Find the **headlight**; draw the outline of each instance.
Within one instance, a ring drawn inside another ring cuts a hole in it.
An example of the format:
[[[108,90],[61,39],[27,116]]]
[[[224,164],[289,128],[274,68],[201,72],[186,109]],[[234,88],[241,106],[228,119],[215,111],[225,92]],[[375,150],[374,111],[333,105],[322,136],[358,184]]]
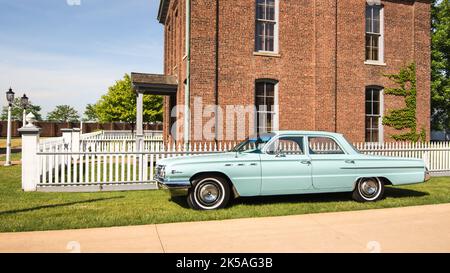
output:
[[[158,165],[156,168],[156,176],[160,178],[163,178],[164,180],[165,176],[165,166],[161,165]]]

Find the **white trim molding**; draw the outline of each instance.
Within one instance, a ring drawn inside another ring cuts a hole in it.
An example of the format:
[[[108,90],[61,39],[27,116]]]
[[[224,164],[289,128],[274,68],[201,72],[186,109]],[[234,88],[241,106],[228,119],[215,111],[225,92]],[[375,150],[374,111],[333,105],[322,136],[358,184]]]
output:
[[[381,5],[381,0],[366,0],[367,4],[370,6],[377,5]]]

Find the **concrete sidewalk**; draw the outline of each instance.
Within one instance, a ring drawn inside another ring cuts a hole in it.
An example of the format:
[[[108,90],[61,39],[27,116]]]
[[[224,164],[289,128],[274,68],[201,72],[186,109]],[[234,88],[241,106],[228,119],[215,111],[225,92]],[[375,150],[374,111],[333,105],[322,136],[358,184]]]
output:
[[[350,212],[317,214],[294,216],[217,221],[152,225],[144,226],[40,232],[16,233],[0,233],[0,252],[154,252],[204,252],[208,253],[225,252],[371,252],[450,252],[450,204]]]

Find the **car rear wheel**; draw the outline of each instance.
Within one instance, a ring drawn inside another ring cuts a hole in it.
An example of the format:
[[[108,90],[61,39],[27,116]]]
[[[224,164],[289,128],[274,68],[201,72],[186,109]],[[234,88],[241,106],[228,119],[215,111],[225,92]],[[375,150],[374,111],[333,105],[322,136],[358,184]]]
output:
[[[353,199],[359,202],[373,202],[378,201],[382,199],[384,195],[384,183],[380,179],[376,178],[361,178],[357,183],[355,189],[353,193]]]
[[[230,187],[228,183],[224,178],[215,176],[203,176],[193,181],[193,186],[191,189],[187,198],[187,202],[192,209],[201,210],[212,210],[224,208],[227,204],[230,198]]]

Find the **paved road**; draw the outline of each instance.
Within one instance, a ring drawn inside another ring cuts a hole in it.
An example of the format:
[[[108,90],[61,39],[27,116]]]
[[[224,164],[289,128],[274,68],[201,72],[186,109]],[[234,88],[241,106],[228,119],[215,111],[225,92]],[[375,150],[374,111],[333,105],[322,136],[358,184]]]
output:
[[[259,252],[411,252],[450,252],[450,204],[364,211],[249,219],[153,225],[144,226],[60,231],[17,233],[0,233],[0,252],[169,252]]]

